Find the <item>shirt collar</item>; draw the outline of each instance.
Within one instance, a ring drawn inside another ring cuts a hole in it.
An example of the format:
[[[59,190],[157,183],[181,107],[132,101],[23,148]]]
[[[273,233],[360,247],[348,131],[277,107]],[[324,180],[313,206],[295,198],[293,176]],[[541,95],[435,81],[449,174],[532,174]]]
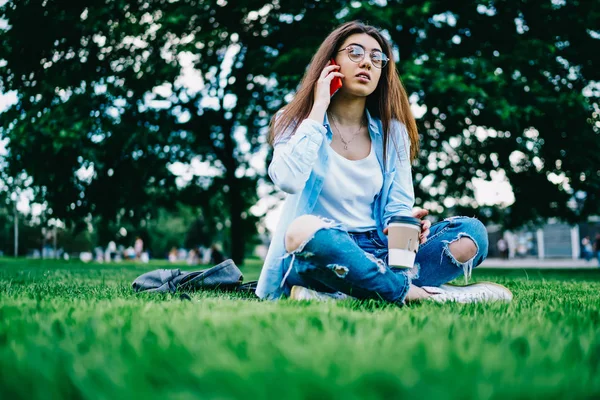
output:
[[[331,129],[328,117],[328,113],[326,112],[325,111],[323,125],[330,130],[331,130]]]

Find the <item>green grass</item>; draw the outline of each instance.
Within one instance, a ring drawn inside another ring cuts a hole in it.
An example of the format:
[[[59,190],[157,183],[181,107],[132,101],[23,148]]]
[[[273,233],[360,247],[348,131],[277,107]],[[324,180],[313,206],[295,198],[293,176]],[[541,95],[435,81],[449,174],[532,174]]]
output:
[[[64,262],[0,259],[0,398],[85,398],[102,399],[137,398],[280,398],[293,399],[316,398],[365,399],[416,398],[599,398],[600,390],[600,270],[474,270],[474,281],[490,280],[507,285],[516,295],[512,304],[427,304],[398,308],[375,301],[318,303],[285,301],[264,303],[238,294],[207,292],[192,294],[192,301],[181,301],[178,295],[134,294],[129,286],[134,278],[149,269],[173,267],[166,263],[101,265]],[[245,280],[257,279],[260,263],[251,259],[243,269]]]

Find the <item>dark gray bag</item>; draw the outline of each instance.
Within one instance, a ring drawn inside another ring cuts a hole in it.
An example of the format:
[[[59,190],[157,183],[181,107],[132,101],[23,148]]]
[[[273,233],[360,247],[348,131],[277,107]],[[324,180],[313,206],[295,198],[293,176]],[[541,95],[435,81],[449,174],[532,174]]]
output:
[[[135,292],[169,292],[174,293],[178,289],[191,291],[205,289],[218,289],[228,290],[237,289],[243,281],[243,276],[240,270],[230,258],[211,268],[199,271],[188,272],[177,269],[161,269],[148,272],[135,279],[132,285]]]

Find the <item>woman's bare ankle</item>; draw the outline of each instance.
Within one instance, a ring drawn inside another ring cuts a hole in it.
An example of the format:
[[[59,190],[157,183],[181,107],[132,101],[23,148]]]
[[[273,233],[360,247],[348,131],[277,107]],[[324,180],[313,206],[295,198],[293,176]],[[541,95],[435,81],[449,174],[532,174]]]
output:
[[[428,298],[432,295],[423,289],[412,284],[411,284],[409,288],[408,292],[406,296],[406,301],[410,302],[414,302],[423,300]]]

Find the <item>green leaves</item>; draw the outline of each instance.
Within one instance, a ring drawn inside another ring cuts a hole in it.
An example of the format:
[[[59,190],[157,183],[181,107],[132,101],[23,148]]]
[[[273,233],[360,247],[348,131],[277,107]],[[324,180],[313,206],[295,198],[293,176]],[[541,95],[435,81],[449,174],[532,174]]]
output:
[[[239,239],[254,232],[252,224],[242,226],[239,216],[257,199],[256,187],[264,177],[257,174],[240,178],[238,170],[252,169],[250,160],[261,151],[269,118],[296,88],[315,51],[327,34],[341,22],[357,18],[384,29],[395,45],[400,73],[411,99],[427,109],[418,121],[422,139],[422,152],[415,169],[418,204],[430,206],[433,213],[478,213],[473,197],[472,179],[489,177],[492,170],[503,170],[513,186],[517,201],[506,224],[515,225],[552,216],[574,221],[600,211],[600,178],[594,169],[600,158],[598,91],[588,89],[598,77],[598,40],[593,34],[599,14],[594,2],[578,2],[555,8],[551,3],[499,2],[485,6],[477,2],[401,1],[350,3],[344,1],[312,2],[298,1],[264,2],[177,1],[109,2],[86,0],[67,10],[58,2],[8,2],[0,10],[12,29],[0,33],[5,67],[0,68],[0,86],[3,91],[18,90],[19,103],[1,115],[0,136],[10,139],[7,174],[27,173],[59,219],[80,221],[90,214],[115,221],[123,215],[136,225],[142,216],[155,216],[155,206],[190,201],[229,188],[225,218],[232,221],[231,249],[244,248]],[[206,160],[224,174],[219,179],[206,178],[194,197],[178,186],[167,164],[178,161],[186,163],[195,159]],[[538,165],[523,172],[510,162],[517,149]],[[93,164],[94,174],[88,183],[73,178],[78,169]],[[548,174],[564,175],[569,185],[548,183]],[[524,133],[533,128],[540,135],[534,144]],[[460,199],[458,208],[443,205],[446,198]],[[538,187],[544,196],[533,196]],[[578,195],[576,208],[571,200]]]

